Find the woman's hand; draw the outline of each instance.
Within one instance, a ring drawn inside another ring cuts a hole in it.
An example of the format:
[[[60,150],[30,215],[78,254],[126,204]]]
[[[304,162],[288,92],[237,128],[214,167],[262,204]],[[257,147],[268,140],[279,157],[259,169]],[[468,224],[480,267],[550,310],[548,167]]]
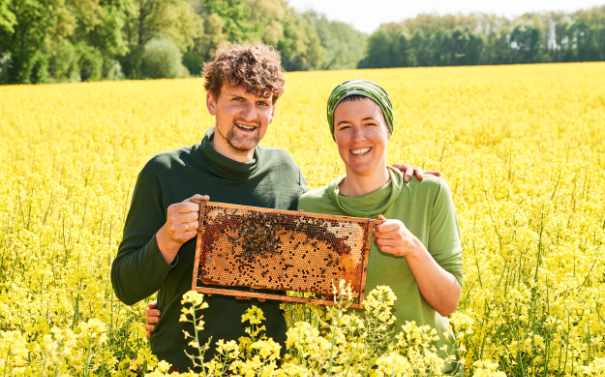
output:
[[[460,298],[461,288],[454,276],[439,265],[433,258],[421,241],[398,219],[386,219],[381,214],[378,219],[383,221],[375,227],[375,242],[381,251],[392,255],[404,257],[406,263],[415,279],[421,294],[428,304],[442,315],[447,316],[456,310]]]
[[[380,214],[378,218],[383,222],[375,226],[375,241],[380,250],[386,253],[398,256],[405,257],[416,250],[419,241],[417,239],[407,228],[403,222],[397,219],[386,219]]]

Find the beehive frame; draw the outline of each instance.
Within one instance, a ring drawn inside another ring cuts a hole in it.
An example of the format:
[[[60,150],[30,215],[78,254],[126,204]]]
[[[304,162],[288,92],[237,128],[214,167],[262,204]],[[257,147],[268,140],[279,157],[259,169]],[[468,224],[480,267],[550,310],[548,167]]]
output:
[[[199,222],[192,282],[192,289],[202,293],[303,303],[330,305],[334,303],[333,286],[338,287],[340,279],[344,279],[351,287],[354,295],[352,306],[359,309],[364,301],[367,266],[374,220],[363,218],[319,214],[299,211],[280,210],[200,200]],[[313,292],[313,297],[288,296],[284,291]]]

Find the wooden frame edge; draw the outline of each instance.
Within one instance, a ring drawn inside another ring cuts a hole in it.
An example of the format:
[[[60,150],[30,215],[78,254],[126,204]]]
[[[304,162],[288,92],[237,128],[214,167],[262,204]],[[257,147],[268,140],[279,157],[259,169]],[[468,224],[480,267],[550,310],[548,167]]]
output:
[[[236,290],[236,289],[217,288],[211,287],[196,287],[193,289],[201,293],[210,294],[216,294],[235,297],[255,298],[259,299],[272,300],[290,303],[315,304],[318,305],[335,305],[335,301],[331,300],[322,299],[307,297],[289,296],[285,295],[260,292]],[[359,303],[353,303],[350,307],[357,309],[361,309],[363,306]]]

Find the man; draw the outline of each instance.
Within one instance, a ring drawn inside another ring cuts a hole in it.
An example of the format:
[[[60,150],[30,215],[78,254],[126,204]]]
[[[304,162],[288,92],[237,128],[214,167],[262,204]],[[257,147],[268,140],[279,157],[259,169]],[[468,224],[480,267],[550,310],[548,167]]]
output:
[[[184,352],[186,346],[178,319],[180,312],[182,295],[191,288],[198,206],[191,200],[203,194],[216,201],[281,209],[295,209],[298,197],[306,190],[304,179],[291,157],[284,151],[258,147],[274,115],[276,101],[282,93],[284,82],[277,53],[266,45],[235,46],[219,51],[213,60],[204,66],[205,87],[207,94],[207,109],[215,119],[215,127],[206,134],[200,144],[155,156],[145,166],[138,177],[118,254],[113,263],[111,276],[115,294],[126,304],[133,304],[158,291],[158,301],[148,333],[152,332],[151,349],[158,357],[169,362],[178,370],[186,370],[191,364]],[[240,316],[253,304],[264,310],[268,336],[283,344],[285,340],[285,322],[278,303],[240,300],[230,297],[214,295],[206,298],[210,307],[203,312],[206,326],[199,343],[204,344],[209,337],[213,339],[235,340],[244,335]],[[214,352],[211,345],[209,357]]]
[[[209,195],[212,200],[240,204],[283,209],[296,209],[297,198],[305,191],[305,183],[299,169],[289,155],[283,151],[257,147],[273,117],[275,103],[283,91],[284,82],[278,56],[273,49],[261,45],[249,46],[236,46],[218,52],[214,60],[204,66],[204,72],[208,111],[215,117],[215,127],[208,132],[200,144],[156,156],[147,163],[138,177],[118,254],[113,263],[111,275],[115,293],[125,304],[133,304],[158,291],[158,306],[162,315],[151,339],[152,350],[161,359],[168,361],[179,370],[186,370],[191,364],[184,353],[185,343],[179,321],[182,295],[191,288],[198,206],[192,200],[199,193]],[[202,345],[211,335],[213,339],[236,339],[244,334],[241,324],[241,314],[254,303],[265,312],[267,335],[282,343],[285,339],[285,322],[278,303],[239,300],[229,297],[215,295],[208,298],[209,308],[203,312],[207,327],[201,340]]]

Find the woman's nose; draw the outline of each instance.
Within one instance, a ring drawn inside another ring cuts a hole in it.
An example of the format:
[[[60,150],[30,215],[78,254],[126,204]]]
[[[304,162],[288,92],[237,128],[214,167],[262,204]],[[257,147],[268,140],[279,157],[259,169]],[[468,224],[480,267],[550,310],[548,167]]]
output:
[[[366,138],[366,136],[363,128],[359,127],[355,127],[353,128],[352,139],[355,140],[362,140]]]

